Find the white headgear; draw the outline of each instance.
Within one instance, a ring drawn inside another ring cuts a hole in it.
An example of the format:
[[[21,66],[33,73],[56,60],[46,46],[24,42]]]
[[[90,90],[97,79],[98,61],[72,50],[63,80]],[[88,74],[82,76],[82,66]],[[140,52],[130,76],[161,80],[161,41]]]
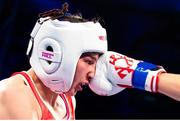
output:
[[[46,86],[56,93],[60,93],[65,92],[69,90],[71,86],[73,81],[78,60],[83,53],[88,52],[96,52],[103,53],[107,51],[107,47],[106,30],[98,23],[90,22],[74,23],[67,21],[52,20],[45,18],[40,18],[36,24],[31,34],[31,39],[28,46],[27,55],[31,51],[30,63],[32,67],[37,75]]]

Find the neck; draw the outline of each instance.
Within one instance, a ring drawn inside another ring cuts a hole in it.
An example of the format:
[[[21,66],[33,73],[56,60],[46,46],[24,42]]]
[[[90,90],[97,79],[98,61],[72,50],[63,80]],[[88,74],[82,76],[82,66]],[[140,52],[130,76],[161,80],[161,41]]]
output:
[[[43,100],[47,102],[48,103],[53,107],[55,106],[55,104],[58,94],[57,94],[49,89],[49,88],[45,86],[42,82],[37,76],[32,68],[27,71],[27,72],[32,79],[33,83],[34,81],[35,86],[37,89],[39,93]]]

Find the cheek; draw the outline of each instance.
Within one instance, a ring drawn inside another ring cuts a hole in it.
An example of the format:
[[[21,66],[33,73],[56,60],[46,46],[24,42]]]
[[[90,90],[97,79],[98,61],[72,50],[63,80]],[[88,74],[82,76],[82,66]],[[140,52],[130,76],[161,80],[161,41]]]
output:
[[[87,67],[88,68],[86,63],[81,61],[79,61],[77,65],[76,73],[79,73],[77,74],[81,73],[80,74],[84,72],[87,71]]]
[[[79,69],[78,67],[75,73],[75,78],[73,79],[78,80],[84,75],[85,75],[86,71],[85,68],[79,66]]]
[[[82,76],[83,74],[84,76],[85,70],[85,66],[81,63],[83,62],[78,62],[77,67],[75,73],[74,79],[74,83],[77,82],[78,79],[79,81]]]

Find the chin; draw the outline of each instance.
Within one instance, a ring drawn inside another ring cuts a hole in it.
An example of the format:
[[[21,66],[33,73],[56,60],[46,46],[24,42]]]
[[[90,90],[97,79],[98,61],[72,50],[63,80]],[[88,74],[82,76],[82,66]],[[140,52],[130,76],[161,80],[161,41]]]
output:
[[[77,91],[73,93],[75,94],[71,95],[74,96],[77,94]]]
[[[75,96],[77,92],[78,91],[73,91],[71,94],[71,96]]]

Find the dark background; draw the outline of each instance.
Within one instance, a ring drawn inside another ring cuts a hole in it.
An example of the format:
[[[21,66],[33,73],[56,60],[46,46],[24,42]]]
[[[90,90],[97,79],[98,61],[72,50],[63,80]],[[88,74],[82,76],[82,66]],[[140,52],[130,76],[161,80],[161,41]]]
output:
[[[70,12],[75,12],[80,11],[84,18],[91,18],[95,16],[99,16],[103,18],[102,25],[107,29],[109,49],[137,59],[142,60],[163,66],[168,72],[175,73],[180,73],[180,48],[178,42],[180,39],[180,0],[0,0],[0,76],[0,80],[9,77],[13,72],[18,71],[26,70],[30,68],[29,62],[25,54],[30,37],[30,34],[38,17],[38,13],[46,11],[55,8],[60,8],[62,4],[66,1],[70,4]],[[154,94],[136,89],[127,89],[116,95],[108,97],[97,96],[87,88],[82,92],[77,94],[76,97],[77,101],[76,114],[76,119],[180,119],[180,103],[161,94]]]

